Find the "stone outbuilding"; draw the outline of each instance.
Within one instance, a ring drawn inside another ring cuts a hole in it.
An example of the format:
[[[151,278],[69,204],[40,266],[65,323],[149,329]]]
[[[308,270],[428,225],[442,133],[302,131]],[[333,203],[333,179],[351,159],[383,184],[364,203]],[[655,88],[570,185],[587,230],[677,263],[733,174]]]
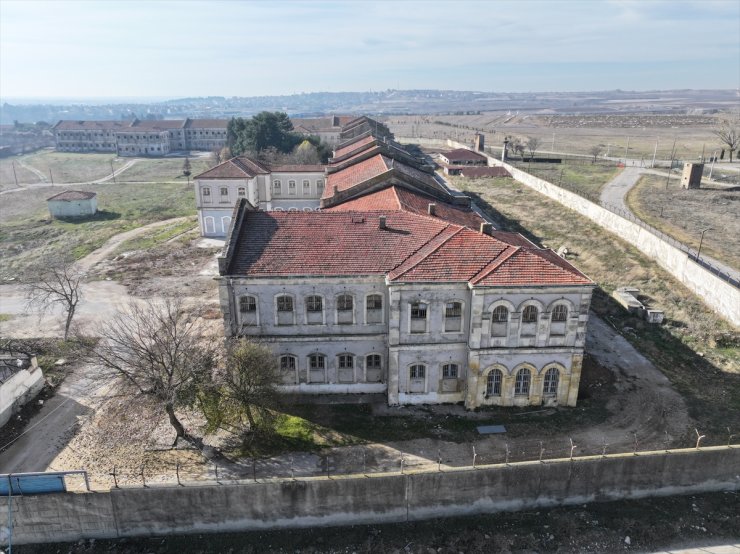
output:
[[[66,190],[47,199],[47,202],[50,214],[53,218],[67,218],[88,217],[96,214],[97,210],[97,196],[95,192],[71,190]]]

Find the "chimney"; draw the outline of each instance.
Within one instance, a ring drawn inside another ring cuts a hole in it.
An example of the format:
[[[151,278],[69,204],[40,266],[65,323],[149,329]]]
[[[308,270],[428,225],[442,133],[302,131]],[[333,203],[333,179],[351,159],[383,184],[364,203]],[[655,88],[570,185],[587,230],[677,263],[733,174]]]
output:
[[[436,204],[434,203],[429,203],[428,206],[428,215],[433,216],[437,215],[436,214]]]
[[[493,228],[491,223],[483,222],[480,225],[480,232],[481,234],[492,235],[492,232]]]
[[[379,215],[379,229],[385,229],[387,228],[386,219],[387,219],[385,215],[381,215],[380,217]]]

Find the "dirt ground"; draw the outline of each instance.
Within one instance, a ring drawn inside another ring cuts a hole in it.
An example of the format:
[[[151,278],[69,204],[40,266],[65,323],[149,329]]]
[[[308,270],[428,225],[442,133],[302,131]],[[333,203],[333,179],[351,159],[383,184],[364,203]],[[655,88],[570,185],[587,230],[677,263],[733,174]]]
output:
[[[547,509],[433,520],[420,522],[328,528],[297,529],[288,531],[196,535],[114,540],[94,540],[33,546],[16,546],[13,551],[22,554],[78,554],[98,552],[117,554],[149,553],[153,554],[206,553],[251,554],[261,553],[298,554],[364,554],[377,553],[400,554],[435,554],[522,553],[547,552],[572,553],[591,552],[600,553],[651,552],[695,548],[702,552],[734,552],[740,548],[740,497],[736,492],[708,494],[602,503]],[[737,545],[733,547],[711,549],[713,545]]]

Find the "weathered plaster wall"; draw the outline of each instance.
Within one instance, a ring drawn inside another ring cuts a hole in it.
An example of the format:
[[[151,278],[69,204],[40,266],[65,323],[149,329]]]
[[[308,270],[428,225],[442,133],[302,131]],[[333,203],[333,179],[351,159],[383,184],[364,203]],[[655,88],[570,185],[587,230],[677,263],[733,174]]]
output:
[[[444,471],[317,478],[298,480],[278,479],[253,483],[221,485],[212,482],[190,483],[185,486],[139,487],[92,493],[13,497],[11,503],[13,543],[20,544],[78,540],[84,538],[125,537],[210,532],[241,531],[404,521],[482,513],[491,513],[599,501],[740,489],[740,445],[723,447],[589,457],[450,469]],[[9,502],[0,503],[0,535],[7,535]]]

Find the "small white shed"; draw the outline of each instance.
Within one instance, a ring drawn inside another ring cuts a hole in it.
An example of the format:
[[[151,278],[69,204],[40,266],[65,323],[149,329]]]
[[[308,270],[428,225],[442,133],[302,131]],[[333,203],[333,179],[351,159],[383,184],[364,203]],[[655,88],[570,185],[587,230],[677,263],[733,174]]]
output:
[[[91,192],[71,190],[66,190],[47,199],[48,208],[50,213],[53,218],[68,218],[92,216],[97,212],[97,201],[95,192]]]

